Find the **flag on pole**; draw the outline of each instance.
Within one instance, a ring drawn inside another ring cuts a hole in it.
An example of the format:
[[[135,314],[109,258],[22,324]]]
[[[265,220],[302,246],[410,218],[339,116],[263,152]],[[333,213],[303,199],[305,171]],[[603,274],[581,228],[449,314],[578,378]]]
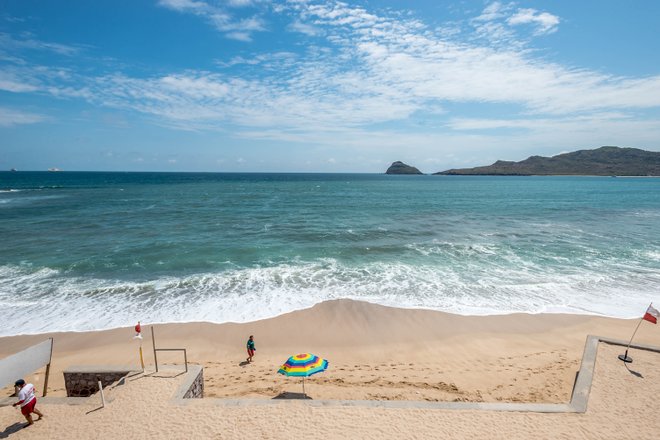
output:
[[[660,312],[652,306],[652,302],[648,307],[646,312],[642,318],[639,321],[631,337],[625,352],[624,354],[617,356],[620,360],[626,363],[632,363],[632,358],[628,357],[628,351],[633,339],[643,320],[649,321],[654,324],[657,324],[657,321],[660,316]]]
[[[643,315],[643,320],[649,321],[650,322],[654,324],[658,324],[657,323],[658,318],[660,318],[660,312],[651,305],[649,305],[649,306],[644,316]]]
[[[142,371],[144,371],[145,367],[143,356],[142,347],[142,340],[143,338],[141,334],[141,325],[139,320],[138,322],[135,326],[134,329],[136,333],[134,337],[134,339],[138,339],[140,341],[139,352],[140,364],[141,362]]]

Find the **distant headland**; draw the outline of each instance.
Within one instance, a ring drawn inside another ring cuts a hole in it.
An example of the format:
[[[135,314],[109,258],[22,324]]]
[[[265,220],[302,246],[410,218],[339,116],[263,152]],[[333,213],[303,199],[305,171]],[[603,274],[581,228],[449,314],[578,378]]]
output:
[[[459,169],[454,169],[433,173],[435,175],[491,175],[514,176],[543,175],[581,175],[604,176],[660,176],[660,152],[655,152],[634,148],[622,148],[614,146],[605,146],[592,150],[581,150],[549,157],[533,156],[519,162],[498,160],[493,165]],[[418,169],[396,161],[387,171],[387,174],[422,174]],[[398,169],[411,169],[418,172],[397,172]]]
[[[520,162],[506,161],[498,161],[491,165],[464,169],[453,169],[433,174],[450,175],[587,175],[610,176],[660,176],[660,152],[654,152],[633,148],[622,148],[611,146],[606,146],[593,150],[581,150],[551,157],[533,156]]]

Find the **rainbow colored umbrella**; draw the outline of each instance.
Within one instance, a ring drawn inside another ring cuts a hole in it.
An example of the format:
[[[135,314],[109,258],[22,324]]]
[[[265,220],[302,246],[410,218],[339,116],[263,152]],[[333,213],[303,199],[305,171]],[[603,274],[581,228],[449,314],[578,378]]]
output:
[[[325,371],[328,367],[328,361],[315,355],[307,353],[292,356],[282,365],[278,371],[279,374],[290,376],[302,377],[303,393],[305,396],[304,379],[307,377],[317,373]]]

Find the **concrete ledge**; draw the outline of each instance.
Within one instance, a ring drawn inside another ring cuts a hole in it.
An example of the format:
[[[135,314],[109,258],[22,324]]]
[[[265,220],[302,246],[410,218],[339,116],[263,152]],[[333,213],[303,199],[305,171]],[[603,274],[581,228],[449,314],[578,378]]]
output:
[[[203,380],[203,367],[199,365],[194,365],[188,364],[188,371],[177,391],[174,396],[174,400],[192,399],[203,398],[204,383]]]
[[[215,398],[198,401],[176,402],[188,405],[198,404],[203,405],[210,404],[225,407],[248,407],[282,405],[303,405],[311,407],[360,407],[402,409],[427,409],[450,410],[471,410],[494,411],[550,413],[561,413],[574,412],[569,404],[536,404],[514,403],[482,402],[439,402],[417,401],[384,401],[362,400],[339,400],[285,399],[227,399]]]
[[[88,397],[54,397],[50,396],[42,397],[37,397],[38,400],[38,404],[57,405],[70,405],[74,406],[81,405],[95,405],[100,403],[100,398],[95,395]],[[14,396],[10,398],[4,398],[0,400],[0,407],[6,406],[10,406],[17,400]],[[115,398],[111,396],[106,396],[106,403],[111,403]]]
[[[129,372],[141,372],[141,368],[134,366],[121,366],[111,365],[73,365],[75,366],[70,366],[63,370],[63,373],[112,373],[128,371]]]
[[[577,412],[582,413],[586,412],[589,395],[591,387],[597,354],[598,347],[600,340],[598,337],[589,335],[586,340],[580,369],[577,374],[572,393],[570,406],[575,410],[571,412]]]

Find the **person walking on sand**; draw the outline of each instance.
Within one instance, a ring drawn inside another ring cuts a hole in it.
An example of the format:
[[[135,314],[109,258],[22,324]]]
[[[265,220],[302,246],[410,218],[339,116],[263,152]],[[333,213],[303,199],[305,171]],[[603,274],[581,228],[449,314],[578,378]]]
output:
[[[20,404],[22,413],[28,422],[28,426],[34,423],[31,413],[35,413],[40,417],[36,420],[39,420],[44,417],[42,413],[35,408],[37,401],[35,394],[35,388],[31,383],[26,383],[23,379],[19,379],[15,383],[16,394],[19,400],[19,401],[13,404],[14,408]]]
[[[250,335],[248,340],[247,343],[247,351],[248,355],[247,362],[251,363],[256,350],[253,335]]]

